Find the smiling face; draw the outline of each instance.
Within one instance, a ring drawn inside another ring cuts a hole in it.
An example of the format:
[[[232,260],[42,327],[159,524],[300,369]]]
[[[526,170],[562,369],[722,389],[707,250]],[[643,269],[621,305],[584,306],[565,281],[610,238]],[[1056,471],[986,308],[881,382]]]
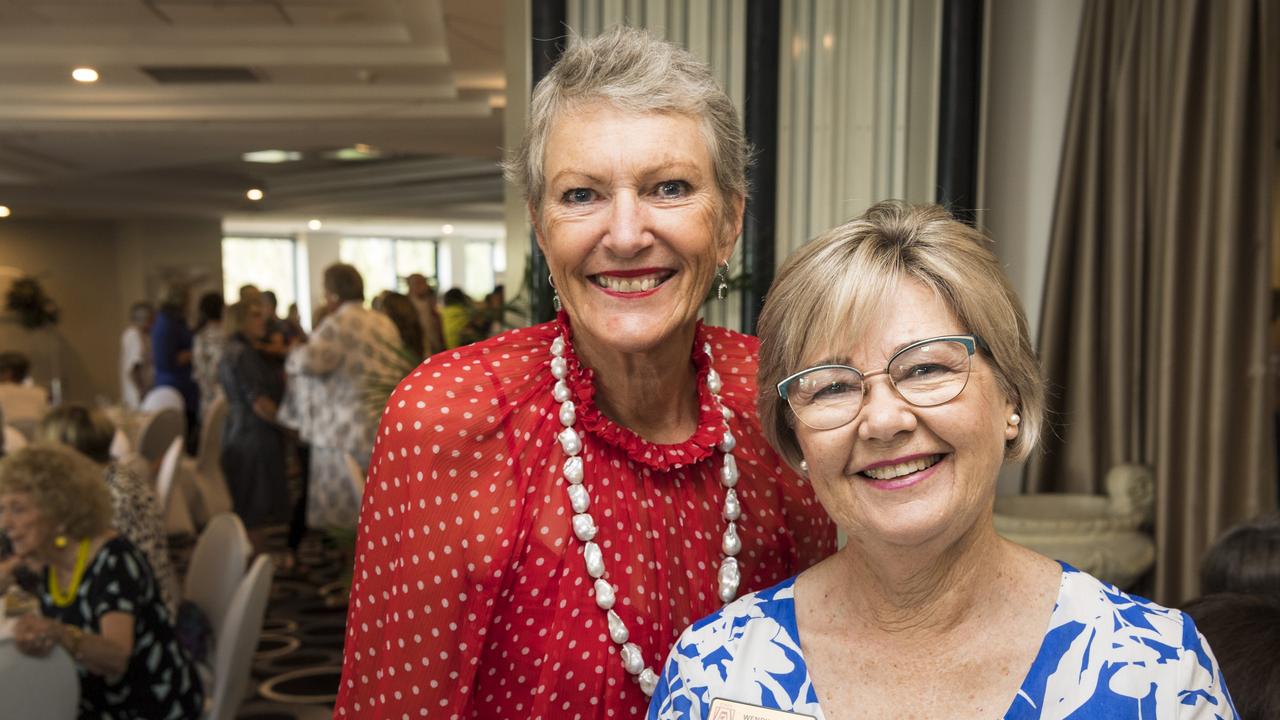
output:
[[[980,352],[974,354],[968,384],[956,398],[939,406],[922,408],[907,404],[883,375],[868,379],[863,404],[851,423],[835,429],[818,431],[796,422],[795,430],[817,497],[839,527],[853,539],[911,547],[940,538],[955,539],[970,529],[991,507],[1007,441],[1016,434],[1016,427],[1007,424],[1014,407],[1001,393],[987,358]],[[897,350],[919,339],[968,333],[941,299],[915,280],[904,280],[883,300],[880,321],[871,323],[861,338],[843,339],[824,360],[847,364],[869,374],[883,369]]]
[[[742,200],[736,200],[728,223],[709,154],[697,119],[686,115],[628,112],[597,102],[565,113],[555,119],[547,140],[544,166],[546,190],[540,206],[531,209],[540,247],[546,256],[557,292],[572,321],[576,335],[623,352],[641,352],[655,348],[681,331],[691,330],[719,263],[729,258],[741,224]]]
[[[52,542],[56,532],[54,525],[39,509],[32,495],[25,492],[15,492],[0,495],[0,529],[6,533],[12,542],[15,555],[26,557],[40,556],[46,554],[53,546]]]

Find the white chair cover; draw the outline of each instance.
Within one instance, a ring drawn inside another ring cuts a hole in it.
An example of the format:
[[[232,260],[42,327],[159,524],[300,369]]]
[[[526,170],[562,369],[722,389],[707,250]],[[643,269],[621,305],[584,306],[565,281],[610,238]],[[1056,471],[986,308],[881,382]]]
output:
[[[0,642],[0,717],[27,720],[72,720],[77,717],[80,693],[79,680],[73,661],[62,648],[56,648],[45,658],[35,658],[20,654],[12,640]]]
[[[157,501],[165,520],[165,530],[168,535],[194,534],[194,527],[187,505],[187,501],[179,484],[180,461],[183,454],[183,437],[173,438],[169,448],[164,455],[157,474],[155,484]]]
[[[167,386],[157,386],[148,391],[140,406],[140,410],[147,413],[154,413],[164,409],[173,408],[185,414],[185,401],[182,396],[175,388]]]
[[[221,470],[220,458],[227,410],[226,399],[219,394],[204,415],[197,458],[183,458],[184,475],[190,477],[194,484],[194,497],[191,502],[192,516],[197,525],[202,525],[215,515],[232,510],[232,500]]]
[[[244,526],[239,517],[228,511],[213,516],[206,525],[193,549],[184,583],[183,597],[200,608],[209,620],[215,639],[220,634],[228,607],[245,571],[252,548]]]
[[[274,568],[269,555],[259,555],[240,583],[230,603],[221,632],[216,635],[215,660],[213,668],[212,691],[207,686],[206,720],[232,720],[245,696],[248,685],[252,659],[260,636]]]
[[[137,452],[152,463],[158,463],[171,445],[174,438],[182,438],[185,434],[185,415],[181,409],[167,408],[155,413],[146,420],[138,436]]]

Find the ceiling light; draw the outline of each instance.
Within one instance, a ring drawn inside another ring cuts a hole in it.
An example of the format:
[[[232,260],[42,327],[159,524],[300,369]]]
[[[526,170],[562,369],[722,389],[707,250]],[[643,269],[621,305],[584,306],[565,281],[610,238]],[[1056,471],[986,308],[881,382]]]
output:
[[[263,199],[264,193],[261,189],[255,188],[251,188],[246,193],[247,198],[252,201],[259,201]]]
[[[453,234],[455,227],[451,224],[444,224],[441,229],[443,234],[448,235]]]
[[[298,161],[303,158],[302,152],[272,149],[259,151],[249,152],[242,154],[242,160],[246,162],[263,163],[272,163],[270,164]]]
[[[359,161],[376,159],[383,156],[382,151],[375,147],[364,143],[359,143],[349,147],[324,152],[324,158],[343,161]]]
[[[0,205],[0,218],[5,218],[10,216],[11,212],[10,208],[6,206]]]
[[[95,69],[87,67],[74,68],[72,75],[73,79],[79,82],[86,83],[91,83],[96,82],[99,78],[99,74]]]
[[[316,231],[322,229],[323,223],[318,219],[312,219],[308,221],[307,226],[310,230]]]

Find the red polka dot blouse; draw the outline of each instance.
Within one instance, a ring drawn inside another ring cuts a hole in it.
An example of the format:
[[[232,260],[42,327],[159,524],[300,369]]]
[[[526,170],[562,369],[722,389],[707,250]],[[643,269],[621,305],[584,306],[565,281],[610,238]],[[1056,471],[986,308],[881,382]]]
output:
[[[574,534],[561,466],[567,457],[556,437],[562,428],[550,369],[552,340],[569,332],[567,316],[431,357],[402,382],[390,398],[379,430],[360,517],[341,686],[335,714],[340,718],[639,718],[648,700],[622,664],[583,562],[583,544]],[[691,359],[699,375],[700,426],[686,442],[667,445],[649,443],[603,415],[594,405],[595,379],[568,347],[564,354],[583,447],[584,477],[607,574],[618,595],[614,607],[648,666],[658,671],[683,627],[721,606],[716,590],[724,521],[717,444],[727,427],[738,440],[733,452],[739,471],[741,594],[770,586],[810,566],[835,549],[835,530],[805,481],[789,470],[764,440],[755,413],[757,339],[723,329],[699,325]],[[711,364],[723,379],[721,402],[733,413],[726,422],[704,382]]]

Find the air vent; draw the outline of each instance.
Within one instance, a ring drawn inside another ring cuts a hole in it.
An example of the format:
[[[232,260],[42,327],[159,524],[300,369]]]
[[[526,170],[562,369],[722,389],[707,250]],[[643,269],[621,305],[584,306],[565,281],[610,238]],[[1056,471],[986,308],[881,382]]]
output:
[[[187,67],[161,66],[163,67],[142,67],[141,70],[152,77],[157,82],[163,84],[198,84],[221,83],[257,83],[261,81],[251,68],[231,66]]]

